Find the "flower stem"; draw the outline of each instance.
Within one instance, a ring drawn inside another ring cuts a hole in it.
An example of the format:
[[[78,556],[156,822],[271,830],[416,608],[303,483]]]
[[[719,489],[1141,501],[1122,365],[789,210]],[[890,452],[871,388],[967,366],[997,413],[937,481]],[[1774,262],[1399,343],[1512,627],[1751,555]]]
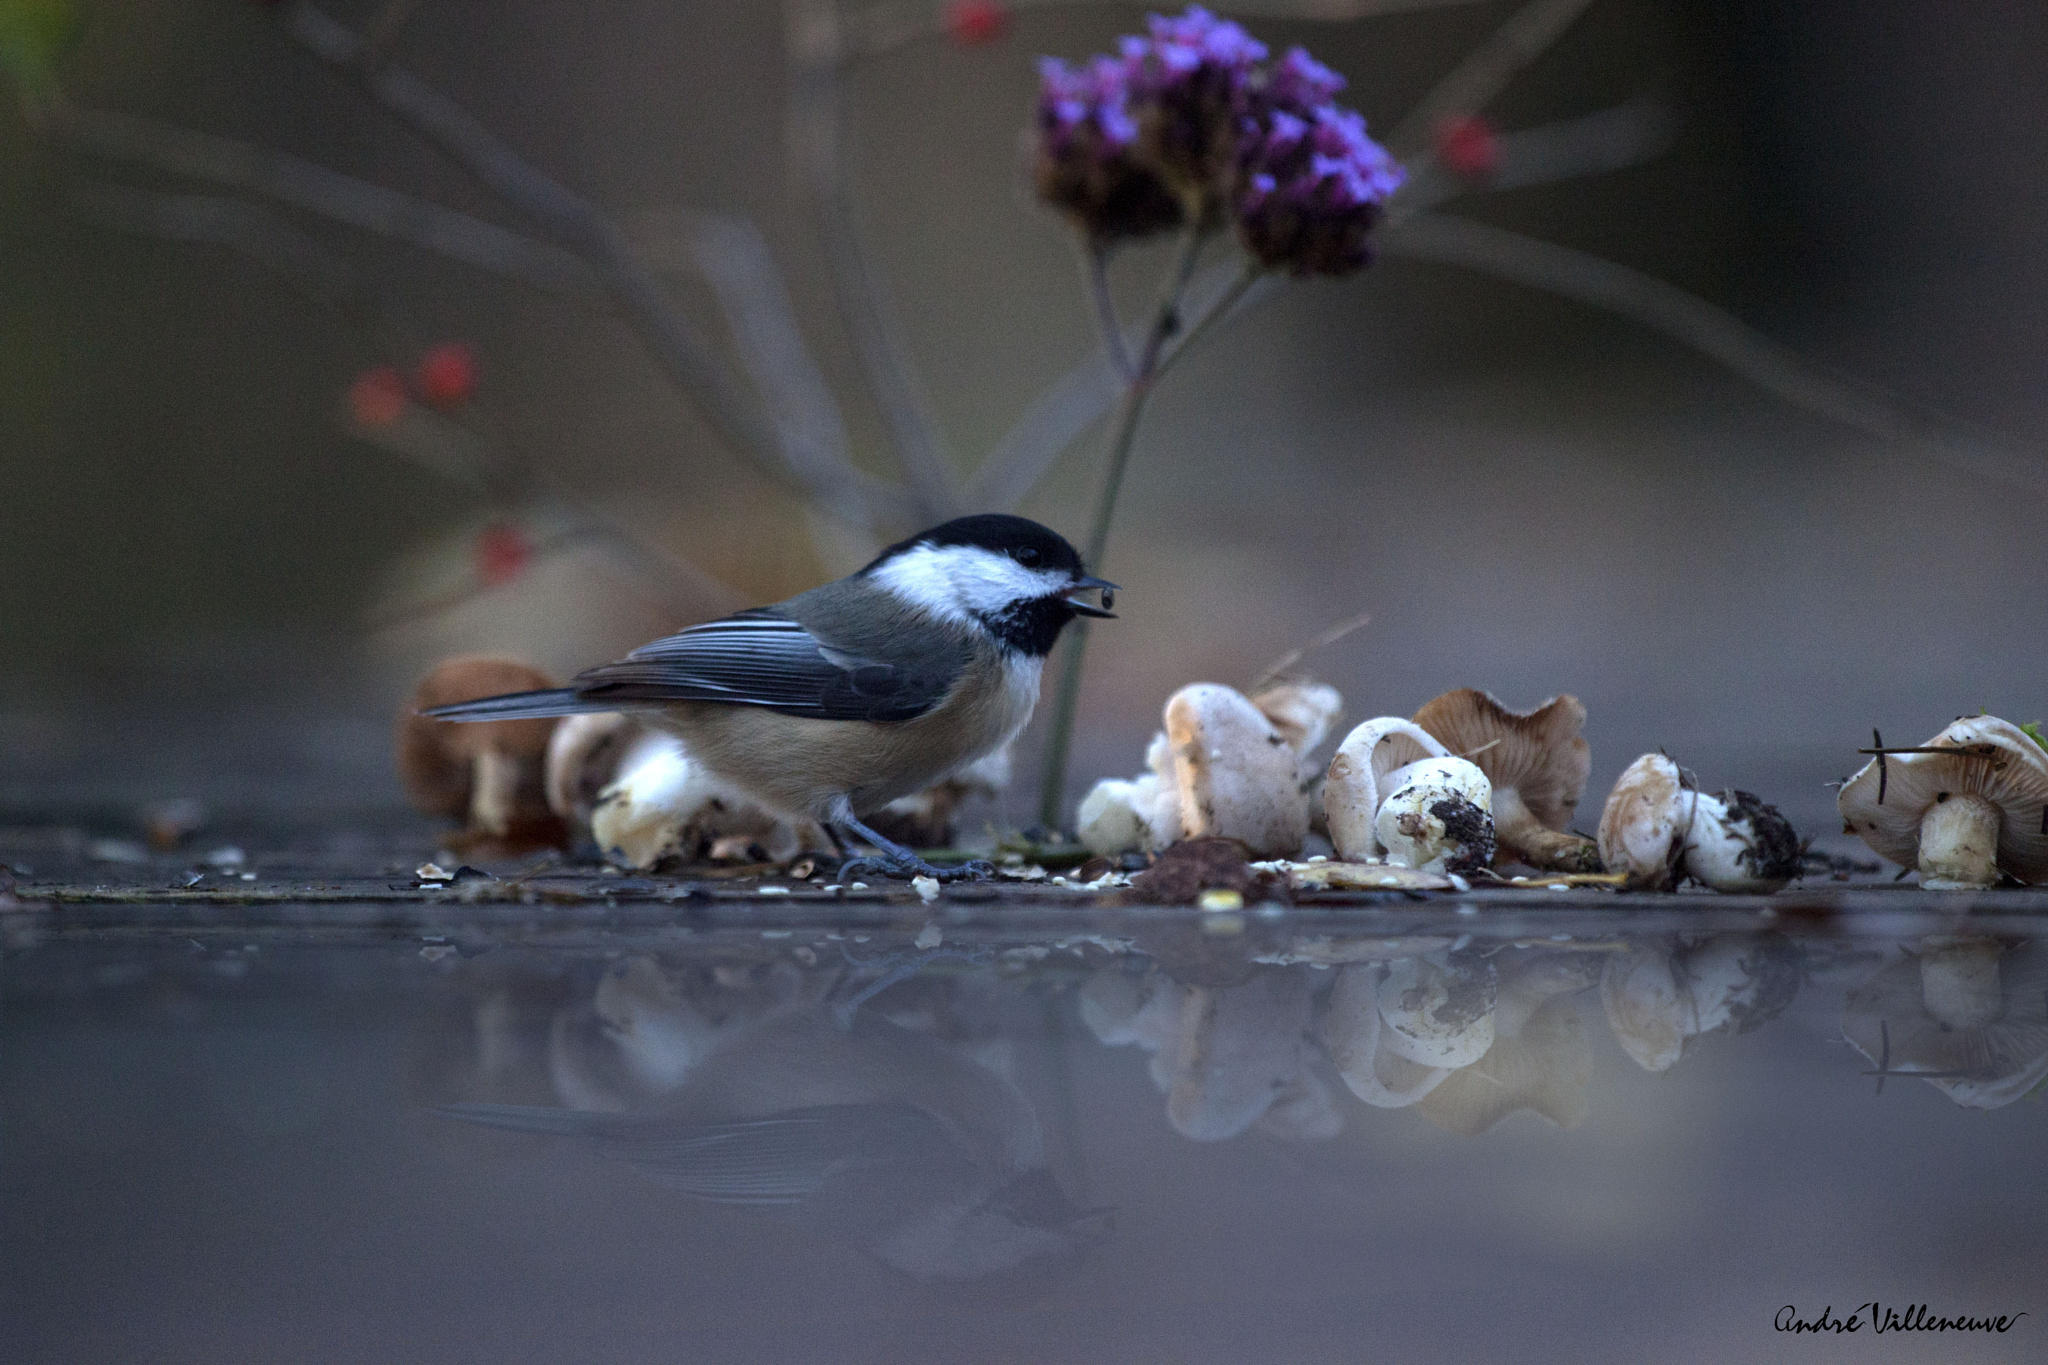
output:
[[[1142,349],[1126,375],[1122,397],[1111,429],[1108,467],[1083,555],[1090,572],[1101,572],[1118,497],[1135,443],[1139,421],[1167,356],[1166,345],[1181,328],[1179,305],[1211,230],[1196,223],[1187,229],[1162,287],[1161,300]],[[1069,631],[1055,688],[1043,762],[1037,817],[1040,827],[1060,828],[1062,801],[1088,632],[1086,621],[1077,621]],[[1211,309],[1187,334],[1192,341],[1217,310]],[[1224,298],[1231,302],[1240,291],[1233,289]]]

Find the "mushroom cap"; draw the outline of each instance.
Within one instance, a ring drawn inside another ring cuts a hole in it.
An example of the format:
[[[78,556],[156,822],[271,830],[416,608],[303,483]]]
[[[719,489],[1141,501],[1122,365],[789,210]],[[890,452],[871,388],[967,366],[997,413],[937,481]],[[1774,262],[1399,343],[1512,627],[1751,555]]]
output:
[[[1605,804],[1596,836],[1601,863],[1610,871],[1626,875],[1632,885],[1668,890],[1675,885],[1685,837],[1694,816],[1694,792],[1689,789],[1678,766],[1664,753],[1647,753],[1625,768]]]
[[[599,795],[612,781],[641,735],[651,733],[639,722],[619,712],[577,714],[560,719],[550,739],[545,762],[547,804],[561,817],[586,828]]]
[[[1842,1024],[1843,1036],[1874,1064],[1882,1061],[1889,1073],[1909,1076],[1919,1073],[1961,1106],[1990,1109],[2009,1104],[2048,1077],[2048,945],[2033,943],[2000,951],[1997,1013],[1976,1026],[1958,1027],[1939,1019],[1928,1007],[1928,970],[1961,946],[1951,943],[1930,946],[1920,957],[1905,956],[1848,993]]]
[[[1300,784],[1297,755],[1278,729],[1239,691],[1219,684],[1197,683],[1181,688],[1167,701],[1164,717],[1183,821],[1188,837],[1222,837],[1240,840],[1256,855],[1291,856],[1299,851],[1307,833],[1307,808]]]
[[[1271,683],[1250,695],[1249,699],[1282,734],[1298,756],[1307,754],[1322,742],[1341,713],[1343,704],[1341,694],[1332,686],[1304,679],[1288,679]]]
[[[1955,793],[1980,796],[2002,809],[1996,855],[1998,869],[2029,885],[2048,878],[2048,754],[2023,729],[1995,716],[1974,716],[1957,719],[1920,748],[1958,750],[1952,753],[1904,753],[1876,756],[1844,785],[1837,798],[1847,833],[1854,833],[1884,858],[1908,868],[1918,866],[1921,823],[1929,807]]]
[[[1528,712],[1512,711],[1487,692],[1468,688],[1447,692],[1425,704],[1414,716],[1415,723],[1441,743],[1449,753],[1469,758],[1484,771],[1495,789],[1513,789],[1545,828],[1566,831],[1590,773],[1590,752],[1581,732],[1587,714],[1575,696],[1561,693]]]
[[[1425,758],[1449,756],[1443,745],[1419,726],[1397,717],[1379,717],[1361,723],[1346,736],[1330,763],[1323,786],[1323,801],[1332,842],[1342,859],[1369,860],[1377,851],[1374,825],[1380,805],[1392,789],[1387,780],[1396,769]]]
[[[1139,849],[1145,840],[1146,827],[1135,803],[1136,787],[1135,782],[1119,779],[1104,779],[1097,782],[1082,800],[1077,813],[1077,834],[1082,844],[1095,854],[1109,856]]]
[[[453,723],[418,714],[431,708],[503,693],[553,688],[553,678],[518,660],[468,654],[444,660],[423,676],[397,719],[395,741],[398,771],[410,802],[423,813],[464,820],[469,812],[474,761],[487,751],[518,761],[532,761],[537,774],[556,723],[552,718]],[[542,806],[537,781],[532,805]],[[544,807],[531,814],[544,819],[547,813]]]
[[[1797,833],[1781,813],[1751,793],[1730,789],[1715,794],[1697,793],[1694,798],[1694,817],[1682,850],[1682,867],[1687,875],[1717,891],[1771,893],[1781,888],[1801,872],[1801,846]]]
[[[1491,788],[1480,769],[1468,760],[1450,757],[1422,759],[1396,770],[1386,778],[1390,789],[1375,818],[1375,836],[1391,862],[1399,866],[1469,872],[1491,864],[1496,847]]]

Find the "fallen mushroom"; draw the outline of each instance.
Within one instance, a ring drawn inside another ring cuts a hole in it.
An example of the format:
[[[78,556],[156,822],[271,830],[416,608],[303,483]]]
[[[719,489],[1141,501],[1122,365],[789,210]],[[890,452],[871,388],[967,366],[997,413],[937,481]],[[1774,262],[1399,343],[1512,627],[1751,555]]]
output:
[[[1335,688],[1308,679],[1289,679],[1271,683],[1250,695],[1249,700],[1279,731],[1298,757],[1305,758],[1320,745],[1342,711],[1342,697]]]
[[[1842,1026],[1844,1036],[1878,1068],[1879,1076],[1902,1075],[1925,1079],[1961,1106],[1986,1109],[2008,1105],[2048,1079],[2048,949],[2035,942],[2009,949],[1995,939],[1972,937],[1927,939],[1916,956],[1896,962],[1849,992]]]
[[[1390,780],[1394,772],[1422,759],[1449,757],[1448,752],[1431,735],[1412,723],[1396,717],[1381,717],[1365,721],[1353,729],[1340,744],[1326,772],[1322,795],[1330,839],[1340,859],[1355,862],[1372,861],[1380,854],[1375,821],[1384,798],[1394,790]]]
[[[636,870],[649,870],[671,855],[693,862],[727,839],[759,846],[769,862],[786,862],[805,850],[824,851],[832,846],[823,830],[811,822],[794,822],[768,813],[724,785],[690,758],[680,740],[663,732],[648,730],[623,752],[615,778],[603,789],[590,813],[592,839],[606,856]]]
[[[1301,790],[1296,753],[1279,730],[1242,694],[1222,685],[1197,683],[1180,689],[1167,703],[1164,718],[1186,837],[1221,837],[1239,840],[1256,856],[1287,857],[1298,853],[1307,833],[1307,809]]]
[[[466,851],[514,852],[564,842],[567,830],[545,800],[543,766],[555,720],[527,719],[452,725],[419,714],[430,708],[499,693],[548,688],[554,683],[546,674],[515,660],[463,655],[442,662],[421,680],[399,717],[395,733],[398,772],[412,805],[424,813],[458,820],[464,825],[457,842]]]
[[[1845,784],[1837,797],[1846,833],[1854,833],[1884,858],[1919,871],[1922,885],[1933,890],[1992,887],[2002,874],[2027,885],[2048,880],[2048,753],[2020,728],[1994,716],[1973,716],[1956,720],[1924,745],[1904,751],[1878,749],[1871,761]]]
[[[1776,892],[1801,872],[1801,841],[1781,813],[1750,793],[1734,790],[1713,794],[1696,791],[1687,774],[1663,753],[1643,754],[1625,770],[1606,802],[1598,832],[1598,853],[1608,871],[1625,875],[1631,887],[1670,891],[1686,876],[1720,892]]]
[[[947,778],[913,794],[896,800],[868,817],[868,824],[887,837],[915,848],[937,848],[951,845],[955,838],[955,816],[962,803],[971,798],[993,798],[1009,786],[1012,771],[1011,752],[1006,745]]]
[[[628,754],[641,744],[659,742],[659,734],[633,718],[618,712],[576,714],[559,720],[548,745],[545,766],[545,788],[549,807],[572,827],[587,833],[594,808],[603,790],[613,782]]]
[[[1481,770],[1468,760],[1450,757],[1422,759],[1393,772],[1387,781],[1392,790],[1382,802],[1374,823],[1375,836],[1392,865],[1423,870],[1468,873],[1491,865],[1496,849],[1495,825],[1491,811],[1491,788]]]
[[[1511,855],[1539,869],[1588,873],[1602,871],[1595,842],[1567,830],[1590,771],[1589,749],[1581,734],[1586,711],[1574,696],[1560,695],[1527,712],[1512,711],[1486,692],[1461,688],[1433,699],[1416,713],[1415,724],[1430,735],[1449,753],[1469,758],[1483,770],[1493,787],[1493,814],[1501,857]]]

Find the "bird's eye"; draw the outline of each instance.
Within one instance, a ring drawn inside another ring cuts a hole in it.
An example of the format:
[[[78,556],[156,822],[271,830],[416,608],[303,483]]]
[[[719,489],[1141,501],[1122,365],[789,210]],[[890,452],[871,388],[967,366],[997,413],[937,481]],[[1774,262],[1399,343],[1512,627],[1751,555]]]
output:
[[[1017,547],[1012,553],[1015,560],[1021,565],[1028,567],[1037,565],[1042,557],[1040,553],[1035,547]]]

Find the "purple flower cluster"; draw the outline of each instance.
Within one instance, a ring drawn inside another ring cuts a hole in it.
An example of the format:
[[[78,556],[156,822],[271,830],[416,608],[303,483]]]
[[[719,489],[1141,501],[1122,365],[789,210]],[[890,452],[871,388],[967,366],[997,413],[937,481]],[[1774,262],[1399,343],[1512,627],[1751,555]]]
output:
[[[1298,47],[1268,64],[1268,49],[1235,24],[1193,6],[1179,17],[1151,16],[1147,36],[1122,38],[1115,56],[1097,56],[1078,69],[1052,58],[1042,61],[1035,169],[1040,196],[1067,211],[1098,244],[1142,236],[1191,221],[1211,227],[1233,218],[1246,249],[1265,266],[1301,274],[1342,274],[1369,261],[1368,233],[1404,175],[1397,163],[1366,135],[1363,118],[1334,102],[1344,80]]]

